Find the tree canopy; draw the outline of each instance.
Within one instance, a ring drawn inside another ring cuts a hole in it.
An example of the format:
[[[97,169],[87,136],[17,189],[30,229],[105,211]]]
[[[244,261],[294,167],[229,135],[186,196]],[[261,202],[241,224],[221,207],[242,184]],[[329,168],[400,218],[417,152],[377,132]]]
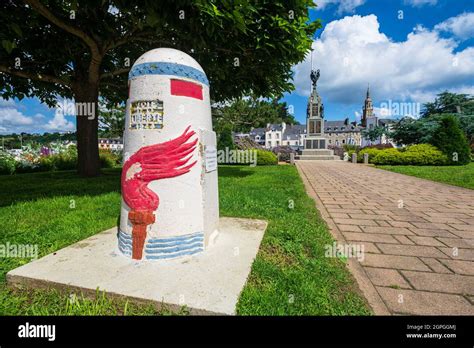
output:
[[[406,145],[424,143],[431,143],[434,135],[442,125],[442,120],[444,120],[446,115],[451,115],[457,119],[457,123],[464,133],[470,143],[474,145],[474,97],[464,94],[458,94],[445,91],[439,94],[434,102],[425,103],[420,119],[414,119],[410,117],[403,118],[394,125],[390,136],[395,142]]]
[[[240,98],[224,105],[218,105],[213,108],[213,117],[214,127],[218,133],[224,129],[230,129],[236,132],[247,132],[253,128],[265,127],[269,123],[280,123],[284,122],[288,124],[296,124],[297,122],[294,117],[289,111],[286,102],[279,102],[275,99],[271,100],[264,100],[253,96],[248,98]]]
[[[146,51],[159,47],[176,48],[193,56],[203,67],[210,81],[212,100],[221,101],[252,93],[267,97],[278,96],[293,88],[291,81],[291,66],[303,60],[310,47],[314,33],[320,26],[319,21],[310,22],[307,8],[314,5],[312,0],[269,0],[261,1],[239,0],[196,0],[192,1],[178,0],[157,1],[153,0],[75,0],[71,1],[51,0],[5,0],[0,3],[0,17],[2,24],[0,58],[0,93],[3,98],[36,97],[53,107],[58,97],[74,98],[76,102],[94,103],[97,111],[99,94],[105,102],[120,103],[127,99],[127,73],[135,60]],[[89,176],[97,175],[99,171],[97,140],[98,120],[77,116],[77,128],[79,173]]]

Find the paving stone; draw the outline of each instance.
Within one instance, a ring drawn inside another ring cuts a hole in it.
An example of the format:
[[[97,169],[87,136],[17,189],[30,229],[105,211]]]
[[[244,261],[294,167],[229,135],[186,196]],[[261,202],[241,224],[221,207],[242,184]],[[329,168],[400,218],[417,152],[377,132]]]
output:
[[[397,270],[386,269],[366,267],[365,270],[374,285],[384,286],[396,288],[400,288],[411,289],[411,287],[400,274]]]
[[[414,270],[425,271],[429,272],[430,270],[422,261],[415,257],[411,256],[386,255],[382,254],[367,254],[362,264],[365,266],[387,268],[395,269]]]
[[[385,254],[397,255],[414,256],[431,257],[444,258],[448,258],[445,254],[434,247],[427,246],[411,245],[389,244],[377,243],[377,247]]]
[[[395,227],[412,228],[414,227],[410,222],[402,221],[388,221],[391,226]]]
[[[441,262],[452,270],[456,273],[458,274],[469,275],[474,275],[474,262],[471,261],[455,260],[448,259],[444,259],[439,262]]]
[[[459,260],[463,260],[474,261],[474,250],[472,249],[465,249],[457,248],[453,247],[455,248],[438,248],[444,253],[449,256],[453,259]]]
[[[393,243],[397,243],[397,239],[396,241],[392,236],[389,235],[377,234],[361,233],[347,232],[343,232],[344,237],[348,240],[353,241],[357,241],[378,242]]]
[[[361,232],[361,230],[358,226],[352,225],[338,225],[339,230],[344,232],[344,231]]]
[[[431,246],[439,246],[444,247],[447,245],[445,244],[444,244],[438,240],[432,237],[416,236],[410,236],[409,238],[418,245]]]
[[[452,238],[456,238],[457,236],[449,231],[445,230],[433,229],[410,228],[410,231],[414,232],[414,234],[421,236],[443,237]]]
[[[390,234],[409,235],[413,234],[412,232],[405,228],[391,227],[386,227],[376,226],[378,227],[370,226],[361,226],[361,228],[364,232],[371,233]]]
[[[474,277],[455,274],[442,274],[430,272],[430,273],[423,272],[401,271],[401,272],[414,288],[418,290],[424,290],[434,292],[453,293],[463,295],[474,295]]]
[[[436,273],[453,274],[451,273],[454,273],[441,263],[438,259],[434,258],[428,258],[420,257],[421,260],[427,265]],[[446,259],[444,260],[448,260],[450,259]]]
[[[474,225],[470,224],[449,224],[449,225],[457,230],[469,232],[473,233],[474,236]]]
[[[412,241],[407,237],[403,235],[393,235],[394,238],[402,244],[406,244],[411,245],[416,244]]]
[[[449,238],[439,237],[437,239],[442,242],[446,245],[450,247],[467,248],[474,248],[474,239],[453,238]]]
[[[341,219],[337,218],[333,221],[337,224],[353,225],[360,226],[377,226],[377,223],[373,220],[369,220],[349,219]]]
[[[474,306],[469,303],[465,298],[459,295],[412,290],[400,289],[394,289],[386,287],[376,287],[378,292],[390,310],[395,313],[417,315],[474,315]]]

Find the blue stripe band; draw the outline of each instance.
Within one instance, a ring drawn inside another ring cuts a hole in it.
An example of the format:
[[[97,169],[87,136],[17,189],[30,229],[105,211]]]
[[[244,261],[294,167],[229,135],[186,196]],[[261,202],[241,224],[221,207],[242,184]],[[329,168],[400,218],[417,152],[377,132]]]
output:
[[[186,255],[191,255],[204,250],[204,232],[197,232],[190,234],[171,237],[149,239],[146,244],[144,250],[144,255],[146,259],[168,259]],[[131,256],[132,246],[132,236],[119,230],[118,237],[118,247],[120,251],[127,256]]]
[[[175,258],[181,256],[188,255],[192,255],[204,251],[202,250],[204,249],[200,248],[198,249],[197,249],[189,251],[185,251],[177,253],[170,255],[148,255],[147,254],[146,259],[168,259]]]
[[[209,86],[209,82],[204,72],[192,67],[186,65],[174,63],[164,62],[148,62],[133,66],[129,73],[129,80],[139,76],[148,75],[169,75],[181,77],[189,78]]]

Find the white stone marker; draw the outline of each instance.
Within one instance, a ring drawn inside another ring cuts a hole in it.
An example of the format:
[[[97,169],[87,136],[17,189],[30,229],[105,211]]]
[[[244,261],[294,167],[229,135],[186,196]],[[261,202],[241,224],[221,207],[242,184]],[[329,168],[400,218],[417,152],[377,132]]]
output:
[[[122,175],[122,202],[118,242],[118,248],[122,253],[135,259],[166,259],[195,254],[204,250],[216,238],[219,219],[217,176],[216,136],[212,129],[209,82],[202,68],[192,57],[178,50],[167,48],[158,48],[143,54],[133,65],[129,74],[129,97],[127,104],[124,138],[124,163]]]

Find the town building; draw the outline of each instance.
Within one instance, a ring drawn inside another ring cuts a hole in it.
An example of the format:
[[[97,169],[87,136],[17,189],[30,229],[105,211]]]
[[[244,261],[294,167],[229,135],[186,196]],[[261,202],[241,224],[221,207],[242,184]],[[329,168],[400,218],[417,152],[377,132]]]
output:
[[[113,151],[122,151],[123,149],[123,139],[121,138],[99,138],[99,149],[103,149]]]

